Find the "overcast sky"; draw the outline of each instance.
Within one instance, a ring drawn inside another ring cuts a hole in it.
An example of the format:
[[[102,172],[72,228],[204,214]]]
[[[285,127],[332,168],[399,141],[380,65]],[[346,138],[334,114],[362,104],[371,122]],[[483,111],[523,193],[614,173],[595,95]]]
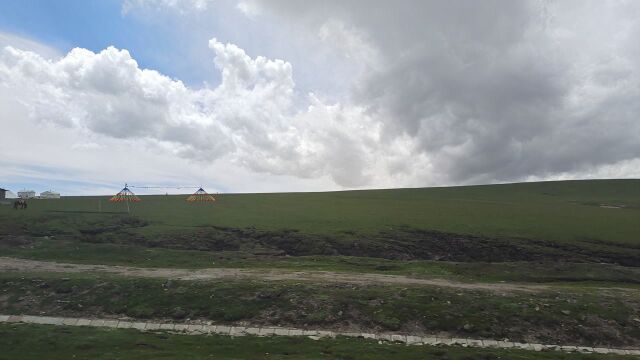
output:
[[[435,186],[561,179],[640,178],[640,1],[501,1],[241,0],[146,0],[58,1],[0,2],[0,186],[12,189],[58,190],[67,195],[114,193],[126,182],[139,186],[204,186],[211,192],[312,191],[366,188]],[[167,188],[137,192],[186,192]]]

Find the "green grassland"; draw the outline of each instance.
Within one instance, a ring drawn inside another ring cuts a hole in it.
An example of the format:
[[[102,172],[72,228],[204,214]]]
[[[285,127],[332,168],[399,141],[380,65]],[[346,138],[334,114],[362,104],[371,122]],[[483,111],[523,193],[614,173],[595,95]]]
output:
[[[142,202],[132,204],[131,214],[127,214],[126,205],[109,203],[107,197],[68,197],[58,200],[31,200],[27,210],[14,210],[9,206],[0,206],[0,255],[47,260],[154,267],[277,267],[294,269],[372,272],[418,276],[446,276],[468,281],[585,281],[637,284],[640,264],[640,180],[596,180],[437,188],[355,191],[319,193],[246,194],[222,194],[214,204],[187,203],[184,196],[142,196]]]
[[[132,205],[132,214],[149,224],[139,231],[144,234],[153,234],[187,230],[200,227],[215,226],[269,230],[293,229],[305,233],[331,235],[346,232],[370,234],[391,229],[398,226],[463,234],[497,237],[517,237],[569,242],[587,239],[592,239],[615,243],[640,245],[640,180],[602,180],[598,181],[569,181],[457,187],[355,191],[316,193],[239,194],[221,194],[215,204],[199,204],[187,203],[184,196],[142,196],[143,201]],[[0,216],[9,219],[28,219],[38,223],[44,216],[60,220],[60,225],[53,220],[47,222],[48,227],[67,226],[66,217],[81,217],[92,220],[118,212],[126,212],[126,205],[108,203],[108,197],[67,197],[60,200],[34,200],[27,211],[14,211],[8,207],[0,207]],[[601,208],[599,204],[624,205],[622,209]],[[103,213],[98,212],[100,202]]]
[[[379,344],[373,341],[341,338],[314,341],[309,339],[288,337],[237,337],[217,336],[199,337],[169,334],[164,332],[142,333],[133,330],[119,329],[66,328],[41,325],[4,325],[0,326],[0,360],[24,359],[29,360],[51,359],[119,359],[123,360],[166,359],[359,359],[365,360],[386,359],[457,360],[494,360],[501,359],[524,360],[609,360],[628,359],[628,356],[604,355],[569,354],[557,352],[535,352],[520,350],[476,349],[449,347],[444,348]]]
[[[26,211],[0,205],[0,255],[77,263],[180,268],[232,267],[374,273],[455,280],[461,282],[531,282],[548,284],[542,291],[503,293],[422,286],[366,285],[280,281],[263,282],[247,280],[195,282],[118,277],[94,274],[41,274],[25,272],[0,274],[0,310],[5,313],[128,317],[158,319],[198,319],[225,322],[421,333],[442,333],[472,337],[589,345],[636,346],[640,343],[640,180],[605,180],[531,183],[464,187],[277,194],[221,194],[213,204],[188,204],[183,196],[145,196],[126,213],[126,204],[110,204],[107,197],[66,197],[59,200],[31,200]],[[552,353],[503,352],[492,350],[389,347],[363,341],[347,344],[345,340],[321,341],[281,339],[230,339],[214,337],[188,353],[192,359],[205,357],[232,358],[234,350],[243,358],[264,358],[262,351],[274,355],[267,358],[324,358],[543,359],[599,359],[608,357]],[[35,358],[43,353],[30,347],[31,337],[48,342],[47,353],[64,359],[77,351],[90,358],[109,346],[116,346],[119,358],[175,358],[178,350],[193,346],[194,338],[162,334],[177,350],[157,345],[156,335],[81,329],[88,335],[63,345],[51,345],[80,330],[70,329],[47,334],[43,327],[1,326],[0,347],[9,342],[12,349],[22,349]],[[91,338],[97,346],[86,346]]]

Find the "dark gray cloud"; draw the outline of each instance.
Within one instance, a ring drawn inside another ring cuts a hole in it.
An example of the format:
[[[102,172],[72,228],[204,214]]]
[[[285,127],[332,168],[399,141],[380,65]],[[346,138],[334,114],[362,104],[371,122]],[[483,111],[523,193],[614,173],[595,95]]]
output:
[[[384,141],[390,141],[400,136],[409,137],[414,143],[412,157],[426,156],[442,181],[452,183],[520,180],[530,177],[552,177],[556,174],[587,171],[603,166],[640,158],[640,115],[639,66],[640,4],[632,2],[579,1],[573,2],[531,1],[328,1],[310,3],[289,0],[251,2],[265,12],[282,16],[313,31],[329,21],[340,21],[363,34],[362,38],[378,51],[377,66],[372,66],[353,87],[352,102],[366,108],[369,115],[384,125]],[[394,165],[398,168],[416,172],[415,167]],[[423,173],[424,178],[433,178],[433,174]],[[412,162],[411,155],[403,161]]]

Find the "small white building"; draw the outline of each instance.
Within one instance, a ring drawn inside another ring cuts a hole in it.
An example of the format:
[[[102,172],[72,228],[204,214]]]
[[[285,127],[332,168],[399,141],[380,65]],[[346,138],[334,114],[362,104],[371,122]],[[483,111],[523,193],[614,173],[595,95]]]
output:
[[[18,192],[18,197],[22,199],[28,199],[35,198],[36,194],[36,192],[32,190],[23,190]]]
[[[59,199],[60,197],[60,193],[49,190],[50,191],[47,191],[40,193],[40,198],[45,199]]]

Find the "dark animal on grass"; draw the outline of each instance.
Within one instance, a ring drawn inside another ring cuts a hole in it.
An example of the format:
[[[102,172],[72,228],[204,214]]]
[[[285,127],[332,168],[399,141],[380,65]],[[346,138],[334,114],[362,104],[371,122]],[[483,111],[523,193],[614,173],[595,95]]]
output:
[[[17,210],[18,209],[27,209],[27,202],[24,200],[18,200],[13,203],[13,208]]]

